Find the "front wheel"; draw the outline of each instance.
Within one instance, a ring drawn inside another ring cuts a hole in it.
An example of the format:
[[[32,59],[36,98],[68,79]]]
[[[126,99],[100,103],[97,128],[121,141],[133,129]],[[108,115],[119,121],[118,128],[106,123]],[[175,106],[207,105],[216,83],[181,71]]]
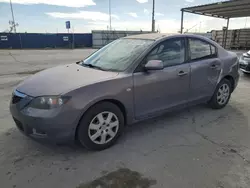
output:
[[[121,134],[123,130],[124,124],[124,118],[123,114],[119,108],[115,104],[108,102],[102,102],[95,105],[88,110],[84,115],[81,121],[77,130],[77,137],[81,144],[88,149],[93,150],[102,150],[107,148],[113,145]]]
[[[217,86],[213,96],[209,102],[209,105],[214,109],[220,109],[226,106],[231,96],[232,88],[231,82],[229,80],[225,79],[223,79]]]

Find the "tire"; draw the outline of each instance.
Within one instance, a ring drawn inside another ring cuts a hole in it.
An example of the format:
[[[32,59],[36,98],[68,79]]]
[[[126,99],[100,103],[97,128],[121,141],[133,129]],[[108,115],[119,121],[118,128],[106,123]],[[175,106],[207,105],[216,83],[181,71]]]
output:
[[[229,100],[230,100],[232,89],[232,85],[230,81],[226,79],[223,79],[217,86],[215,91],[211,99],[208,103],[209,104],[211,108],[216,109],[220,109],[226,106]],[[224,94],[222,94],[222,91],[227,91],[225,88],[228,88],[228,94],[227,92],[224,92]]]
[[[81,120],[77,129],[77,138],[81,145],[90,150],[103,150],[108,148],[112,146],[117,140],[123,131],[124,127],[124,117],[122,112],[119,107],[112,103],[108,102],[100,102],[89,109],[83,116]]]

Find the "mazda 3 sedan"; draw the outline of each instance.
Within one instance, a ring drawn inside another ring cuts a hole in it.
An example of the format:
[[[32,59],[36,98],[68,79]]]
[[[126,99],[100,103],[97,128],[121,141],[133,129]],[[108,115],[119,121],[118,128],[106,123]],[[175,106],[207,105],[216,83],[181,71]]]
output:
[[[165,113],[174,109],[201,103],[208,103],[212,108],[217,109],[223,108],[228,103],[231,94],[236,87],[239,79],[239,63],[236,54],[225,50],[221,46],[209,39],[199,36],[183,34],[168,35],[162,34],[145,34],[141,35],[130,36],[116,40],[97,51],[84,60],[79,62],[48,69],[33,75],[18,85],[14,90],[10,104],[11,113],[18,129],[26,135],[36,139],[47,140],[59,143],[63,143],[77,140],[81,145],[89,149],[96,150],[106,149],[115,143],[123,131],[125,125],[130,124]]]

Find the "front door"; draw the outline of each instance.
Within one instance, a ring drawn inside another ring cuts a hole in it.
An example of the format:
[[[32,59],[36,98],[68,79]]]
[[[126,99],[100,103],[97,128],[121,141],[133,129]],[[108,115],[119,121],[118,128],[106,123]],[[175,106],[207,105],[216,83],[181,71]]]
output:
[[[164,69],[162,70],[143,71],[135,72],[133,76],[134,82],[134,101],[135,117],[140,118],[146,116],[154,115],[154,113],[160,112],[163,110],[186,103],[187,101],[189,91],[190,71],[190,65],[186,63],[185,59],[185,43],[184,38],[177,38],[173,39],[169,39],[159,44],[147,55],[142,64],[146,63],[150,60],[161,60],[164,65]]]
[[[217,83],[222,67],[221,61],[217,57],[217,51],[216,47],[209,43],[205,41],[195,38],[189,38],[188,40],[190,52],[189,53],[190,63],[191,69],[190,92],[189,101],[191,101],[208,100],[213,94],[216,87]]]

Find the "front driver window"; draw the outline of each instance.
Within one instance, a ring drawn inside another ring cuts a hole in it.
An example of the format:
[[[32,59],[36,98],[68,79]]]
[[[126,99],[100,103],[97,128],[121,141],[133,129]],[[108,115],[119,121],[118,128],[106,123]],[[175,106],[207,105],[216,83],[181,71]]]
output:
[[[163,62],[164,66],[165,67],[182,64],[183,63],[185,59],[185,55],[184,40],[182,39],[169,39],[157,45],[148,55],[146,59],[146,63],[147,62],[150,60],[160,60]]]

